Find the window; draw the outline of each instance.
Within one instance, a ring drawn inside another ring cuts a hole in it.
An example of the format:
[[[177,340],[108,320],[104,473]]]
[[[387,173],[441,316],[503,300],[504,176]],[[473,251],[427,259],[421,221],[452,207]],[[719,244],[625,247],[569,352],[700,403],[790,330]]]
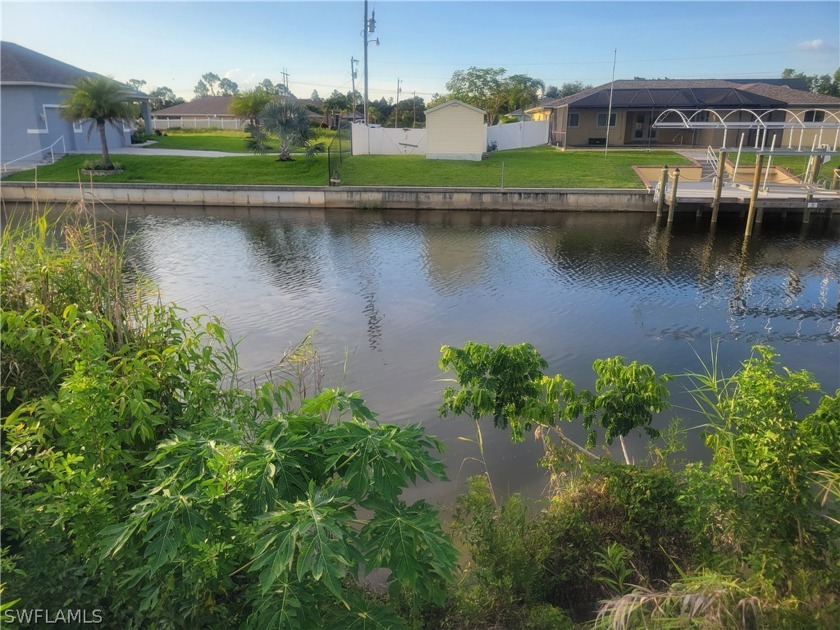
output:
[[[579,113],[569,113],[568,118],[568,127],[579,127]]]
[[[599,113],[597,117],[597,127],[606,127],[607,113]],[[610,122],[610,127],[616,127],[616,113],[611,113],[609,118]]]
[[[804,117],[804,122],[808,123],[811,122],[823,122],[825,112],[821,111],[814,110],[810,110],[805,112]]]

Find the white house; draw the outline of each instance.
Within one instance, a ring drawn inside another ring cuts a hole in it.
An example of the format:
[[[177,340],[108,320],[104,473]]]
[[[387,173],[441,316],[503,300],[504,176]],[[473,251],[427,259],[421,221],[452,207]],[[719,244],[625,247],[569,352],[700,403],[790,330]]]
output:
[[[457,100],[451,100],[426,111],[426,159],[480,160],[487,149],[487,129],[484,110]]]
[[[14,43],[3,41],[0,45],[0,159],[5,168],[10,162],[16,162],[18,166],[29,166],[39,163],[50,153],[99,152],[99,134],[88,135],[88,124],[64,120],[60,115],[60,109],[75,81],[84,76],[99,76],[94,73],[80,69]],[[108,125],[106,130],[109,147],[121,147],[130,145],[130,122],[117,130]],[[147,133],[151,131],[147,95],[125,86],[132,99],[140,102],[146,122]]]

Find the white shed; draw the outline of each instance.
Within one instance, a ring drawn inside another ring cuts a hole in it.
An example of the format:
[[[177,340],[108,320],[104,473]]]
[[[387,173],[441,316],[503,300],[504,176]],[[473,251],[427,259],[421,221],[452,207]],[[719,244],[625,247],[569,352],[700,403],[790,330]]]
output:
[[[487,128],[484,122],[485,111],[457,100],[451,100],[426,111],[426,159],[481,160],[487,146]]]

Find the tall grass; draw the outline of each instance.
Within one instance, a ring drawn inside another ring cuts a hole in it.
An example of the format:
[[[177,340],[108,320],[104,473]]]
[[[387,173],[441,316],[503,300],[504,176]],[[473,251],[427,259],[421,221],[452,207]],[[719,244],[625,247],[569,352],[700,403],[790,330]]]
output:
[[[22,313],[34,308],[40,310],[43,316],[63,316],[68,305],[75,304],[80,312],[90,312],[99,317],[104,317],[110,324],[111,341],[119,346],[125,343],[131,333],[139,304],[139,295],[136,284],[129,287],[126,260],[119,236],[110,224],[101,221],[81,202],[55,215],[48,210],[32,208],[28,217],[15,217],[5,225],[2,234],[2,277],[0,281],[3,309]]]

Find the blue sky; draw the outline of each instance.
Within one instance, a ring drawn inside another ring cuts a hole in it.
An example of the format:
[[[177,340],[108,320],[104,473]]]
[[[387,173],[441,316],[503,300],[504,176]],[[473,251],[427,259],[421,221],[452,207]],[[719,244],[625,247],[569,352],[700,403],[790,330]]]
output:
[[[436,92],[445,92],[445,84],[454,71],[472,66],[505,68],[508,74],[524,73],[554,85],[572,80],[597,85],[611,80],[614,48],[617,52],[615,78],[777,78],[786,66],[811,74],[831,74],[840,64],[840,2],[776,2],[769,0],[742,2],[685,2],[427,1],[369,0],[381,45],[369,47],[370,98],[394,98],[399,77],[403,98],[413,92],[428,99]],[[2,37],[79,67],[123,80],[144,79],[146,90],[166,85],[185,98],[193,98],[193,88],[203,73],[212,71],[247,88],[267,77],[279,83],[283,69],[289,72],[289,88],[299,97],[308,97],[316,89],[323,98],[336,89],[346,93],[351,87],[350,58],[362,59],[363,1],[320,2],[267,1],[257,2],[15,2],[2,0]],[[360,64],[356,88],[361,92],[362,69]]]

